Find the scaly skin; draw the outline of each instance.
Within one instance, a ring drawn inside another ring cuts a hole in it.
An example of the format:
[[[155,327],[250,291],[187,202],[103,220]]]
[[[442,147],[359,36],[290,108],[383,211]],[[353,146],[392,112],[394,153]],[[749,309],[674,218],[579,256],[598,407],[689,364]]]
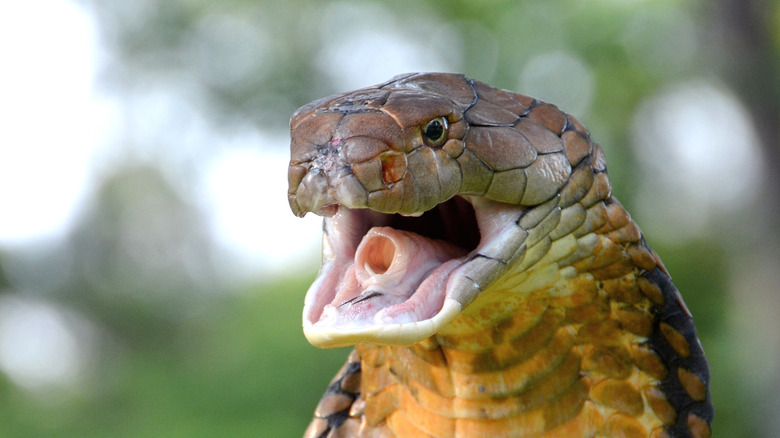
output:
[[[290,173],[290,202],[294,212],[319,211],[327,216],[335,203],[350,208],[367,208],[384,213],[417,214],[458,195],[472,203],[478,222],[507,211],[499,244],[477,246],[450,281],[452,298],[463,309],[432,334],[416,339],[417,332],[396,336],[353,334],[343,339],[306,334],[318,346],[357,344],[355,349],[320,401],[305,437],[373,436],[430,437],[646,437],[709,437],[712,408],[709,392],[709,371],[689,313],[657,255],[648,248],[639,228],[613,196],[602,151],[579,122],[556,108],[523,95],[494,89],[456,74],[423,74],[399,77],[381,85],[317,101],[298,110],[291,123],[293,140]],[[442,115],[448,119],[447,139],[431,145],[424,137],[425,124]],[[335,240],[333,228],[326,220],[325,239]],[[460,221],[456,215],[444,221]]]

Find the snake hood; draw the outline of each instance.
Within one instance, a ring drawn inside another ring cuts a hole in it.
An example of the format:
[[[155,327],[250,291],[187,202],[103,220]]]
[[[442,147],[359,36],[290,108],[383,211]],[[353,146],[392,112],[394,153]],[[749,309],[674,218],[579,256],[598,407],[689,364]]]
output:
[[[315,101],[299,109],[291,119],[291,160],[289,168],[289,203],[294,213],[300,216],[310,212],[324,216],[323,265],[304,302],[303,324],[305,335],[317,347],[335,347],[365,342],[406,346],[431,336],[458,316],[470,303],[508,271],[522,272],[544,260],[559,260],[577,252],[577,242],[564,239],[551,249],[551,237],[566,235],[590,220],[581,207],[561,216],[561,211],[587,197],[597,200],[611,196],[608,181],[598,177],[607,170],[601,150],[578,121],[551,105],[523,95],[500,90],[458,74],[429,73],[400,75],[382,84]]]

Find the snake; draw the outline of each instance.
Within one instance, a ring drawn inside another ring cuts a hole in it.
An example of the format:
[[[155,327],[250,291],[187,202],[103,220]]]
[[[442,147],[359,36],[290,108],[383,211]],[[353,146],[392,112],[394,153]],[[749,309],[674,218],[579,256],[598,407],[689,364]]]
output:
[[[583,124],[554,105],[453,73],[413,73],[396,76],[387,82],[317,100],[298,109],[290,120],[289,205],[298,217],[310,212],[323,217],[322,264],[303,301],[303,334],[316,348],[355,346],[316,407],[304,437],[710,437],[713,414],[709,368],[690,313],[659,256],[649,247],[641,230],[613,194],[603,150]]]

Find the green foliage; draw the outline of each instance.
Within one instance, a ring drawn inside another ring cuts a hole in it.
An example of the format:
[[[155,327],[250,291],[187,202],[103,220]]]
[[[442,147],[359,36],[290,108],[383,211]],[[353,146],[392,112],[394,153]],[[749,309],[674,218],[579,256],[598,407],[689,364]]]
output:
[[[245,436],[296,436],[302,434],[327,384],[346,358],[348,350],[318,350],[310,346],[303,337],[299,318],[303,295],[310,275],[273,281],[242,293],[214,300],[206,312],[179,320],[175,327],[148,340],[146,345],[122,351],[119,358],[107,359],[110,369],[101,377],[109,382],[92,382],[100,386],[99,393],[77,394],[29,394],[14,388],[6,381],[0,382],[0,414],[3,436],[143,437],[148,436],[184,437]]]

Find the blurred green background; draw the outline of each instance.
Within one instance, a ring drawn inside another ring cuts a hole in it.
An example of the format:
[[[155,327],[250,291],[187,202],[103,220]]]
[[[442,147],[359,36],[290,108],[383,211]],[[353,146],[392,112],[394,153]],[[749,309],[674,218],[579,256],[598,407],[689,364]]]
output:
[[[318,267],[318,219],[295,219],[285,204],[287,123],[295,108],[322,96],[372,84],[407,71],[457,71],[499,87],[516,90],[554,103],[582,120],[605,149],[616,192],[662,257],[693,313],[712,368],[712,392],[716,408],[715,437],[774,437],[780,429],[780,301],[780,180],[780,2],[775,0],[421,1],[311,1],[51,0],[13,5],[0,20],[3,54],[0,154],[0,437],[125,437],[300,436],[309,421],[314,406],[348,351],[322,351],[307,345],[299,327],[303,296]]]

